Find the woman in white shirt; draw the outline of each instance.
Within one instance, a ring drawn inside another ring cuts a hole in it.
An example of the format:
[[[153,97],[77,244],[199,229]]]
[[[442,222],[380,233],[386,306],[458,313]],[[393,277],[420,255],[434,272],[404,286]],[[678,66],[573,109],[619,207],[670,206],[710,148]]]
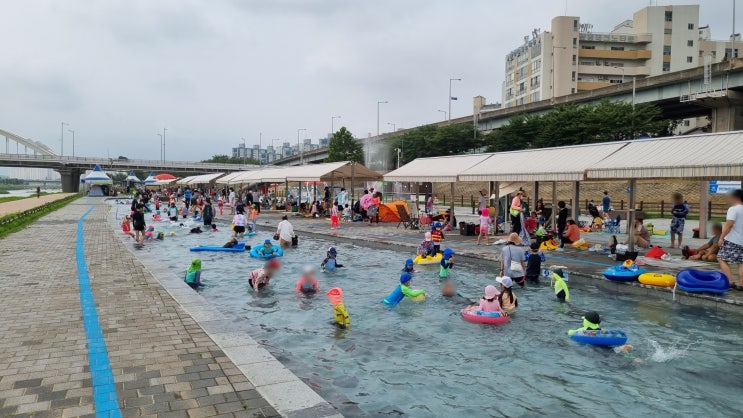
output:
[[[729,194],[731,206],[728,210],[722,233],[720,236],[719,244],[718,259],[721,271],[726,275],[731,284],[730,285],[732,289],[743,290],[743,190],[737,189]],[[735,284],[729,263],[738,264],[738,275],[737,284]]]
[[[283,247],[287,247],[292,245],[292,240],[295,236],[292,224],[288,220],[288,216],[284,215],[281,222],[277,225],[277,233],[279,236],[279,244]]]

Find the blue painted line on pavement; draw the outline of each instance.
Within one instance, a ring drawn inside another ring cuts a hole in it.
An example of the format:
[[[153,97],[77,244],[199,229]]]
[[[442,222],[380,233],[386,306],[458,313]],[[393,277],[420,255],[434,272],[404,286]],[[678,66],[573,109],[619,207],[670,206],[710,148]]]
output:
[[[122,415],[118,405],[118,401],[112,372],[103,334],[100,326],[84,252],[84,235],[83,231],[84,219],[95,208],[91,206],[78,220],[77,231],[76,256],[83,322],[86,336],[89,366],[92,379],[93,393],[96,417],[120,418]]]

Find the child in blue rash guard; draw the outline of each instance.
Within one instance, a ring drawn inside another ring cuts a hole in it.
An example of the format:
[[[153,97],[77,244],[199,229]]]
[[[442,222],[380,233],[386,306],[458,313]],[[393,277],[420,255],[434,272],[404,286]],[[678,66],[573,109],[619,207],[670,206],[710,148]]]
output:
[[[269,256],[273,256],[277,254],[277,250],[273,245],[270,239],[266,239],[264,242],[264,245],[260,247],[257,251],[260,255],[265,257]]]
[[[204,284],[200,283],[200,277],[202,265],[202,261],[197,258],[192,260],[191,264],[187,270],[184,280],[191,288],[196,289]]]
[[[337,268],[341,268],[345,266],[337,262],[337,250],[333,247],[329,247],[326,257],[321,264],[321,272],[333,272]]]
[[[442,259],[440,263],[440,270],[439,274],[440,278],[445,278],[449,277],[449,271],[453,268],[454,262],[454,257],[453,259],[454,252],[452,249],[448,248],[444,250]]]
[[[567,334],[571,336],[577,332],[592,331],[601,331],[600,324],[601,320],[599,314],[594,311],[588,311],[583,317],[583,327],[573,330],[569,330]]]
[[[425,294],[425,291],[420,289],[418,290],[411,290],[409,287],[412,280],[412,276],[408,273],[403,273],[400,278],[400,285],[397,286],[393,292],[382,301],[386,305],[391,306],[395,306],[407,296],[408,297],[414,298]]]
[[[409,259],[406,260],[404,268],[403,267],[402,272],[412,274],[416,272],[415,267],[414,269],[414,264],[413,260],[409,258]]]

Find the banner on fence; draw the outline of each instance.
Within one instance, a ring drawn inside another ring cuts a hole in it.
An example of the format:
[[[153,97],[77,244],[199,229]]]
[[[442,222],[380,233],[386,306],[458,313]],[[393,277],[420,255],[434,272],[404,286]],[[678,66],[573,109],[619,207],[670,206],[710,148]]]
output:
[[[725,194],[736,189],[741,189],[741,181],[721,181],[713,180],[709,182],[709,192],[712,194]]]

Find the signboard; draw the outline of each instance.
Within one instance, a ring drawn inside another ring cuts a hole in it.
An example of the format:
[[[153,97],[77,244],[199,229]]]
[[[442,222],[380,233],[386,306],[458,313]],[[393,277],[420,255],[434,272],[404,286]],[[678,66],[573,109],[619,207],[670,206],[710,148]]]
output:
[[[719,181],[713,180],[709,182],[709,194],[725,194],[730,192],[736,189],[741,189],[741,181]]]

